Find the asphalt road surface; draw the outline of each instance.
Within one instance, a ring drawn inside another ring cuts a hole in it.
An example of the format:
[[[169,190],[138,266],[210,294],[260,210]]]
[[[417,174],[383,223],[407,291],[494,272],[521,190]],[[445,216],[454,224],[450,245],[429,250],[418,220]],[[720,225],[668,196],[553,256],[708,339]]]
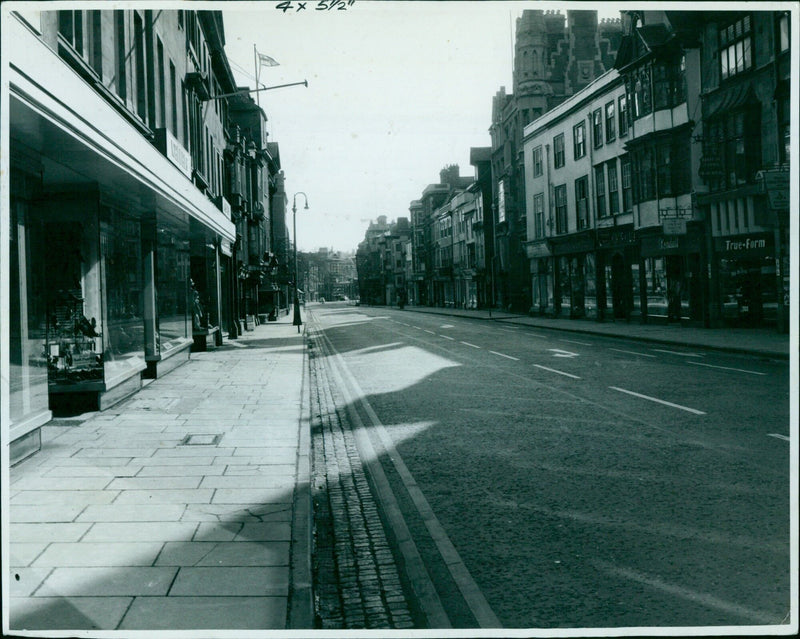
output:
[[[329,348],[328,358],[348,386],[352,406],[361,416],[392,493],[439,600],[422,604],[432,618],[455,627],[581,628],[768,625],[787,623],[790,606],[789,369],[787,362],[543,329],[393,309],[326,304],[309,309]]]

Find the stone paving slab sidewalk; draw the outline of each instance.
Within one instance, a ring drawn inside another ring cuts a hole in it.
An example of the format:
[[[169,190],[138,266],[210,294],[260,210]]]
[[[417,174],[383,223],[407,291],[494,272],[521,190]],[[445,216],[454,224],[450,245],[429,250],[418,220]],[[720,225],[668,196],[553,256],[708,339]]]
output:
[[[783,359],[790,359],[790,338],[788,334],[779,334],[775,329],[747,328],[720,328],[708,329],[703,327],[669,324],[645,324],[609,321],[599,322],[594,320],[535,317],[496,310],[472,310],[418,306],[405,306],[406,311],[489,320],[507,323],[572,332],[615,337],[666,344],[676,344],[720,350],[725,352],[747,354]]]
[[[214,351],[193,354],[189,362],[112,409],[44,426],[42,451],[10,469],[10,563],[4,572],[10,588],[10,629],[138,629],[280,629],[313,627],[310,569],[309,419],[305,388],[305,348],[303,338],[288,316],[261,326]]]

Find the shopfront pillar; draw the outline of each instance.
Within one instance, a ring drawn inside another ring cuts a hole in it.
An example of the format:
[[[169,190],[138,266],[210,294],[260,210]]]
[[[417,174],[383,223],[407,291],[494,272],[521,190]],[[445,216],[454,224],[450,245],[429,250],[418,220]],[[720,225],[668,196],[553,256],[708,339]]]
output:
[[[157,320],[158,311],[156,297],[156,228],[155,219],[144,219],[142,223],[142,250],[143,272],[143,308],[145,351],[146,359],[160,355],[160,349]]]

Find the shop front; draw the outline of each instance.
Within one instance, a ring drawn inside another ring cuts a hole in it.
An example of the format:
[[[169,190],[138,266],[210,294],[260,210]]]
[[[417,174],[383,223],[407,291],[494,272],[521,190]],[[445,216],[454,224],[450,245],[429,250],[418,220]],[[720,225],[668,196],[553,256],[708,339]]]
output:
[[[634,305],[634,283],[637,278],[632,277],[635,268],[638,272],[639,258],[639,248],[632,223],[613,227],[601,228],[597,230],[598,313],[598,319],[607,320],[628,321],[639,316],[639,307]]]
[[[531,314],[539,315],[550,315],[554,313],[553,286],[553,274],[550,248],[546,239],[527,242],[526,247],[526,252],[530,265],[532,300]]]
[[[556,316],[575,318],[585,318],[596,319],[598,315],[596,255],[595,254],[595,231],[585,231],[562,238],[550,238],[554,264],[554,311]]]
[[[9,311],[10,349],[3,354],[2,375],[10,401],[3,408],[3,424],[10,423],[11,460],[18,460],[39,448],[38,428],[51,417],[50,410],[103,410],[140,389],[143,373],[152,366],[158,375],[174,352],[187,359],[191,333],[190,280],[202,271],[212,321],[219,322],[218,241],[235,237],[232,224],[190,181],[176,163],[163,155],[125,118],[70,69],[41,40],[23,26],[10,24],[6,33],[13,51],[24,51],[9,67],[9,156],[14,178],[8,183],[11,208]]]
[[[643,321],[654,321],[677,322],[684,321],[701,322],[703,318],[703,231],[701,223],[689,222],[684,235],[665,235],[660,229],[656,232],[640,231],[640,261],[632,267],[632,275],[634,314],[640,314]]]
[[[47,250],[41,225],[32,221],[32,199],[41,187],[41,179],[35,164],[27,164],[26,171],[12,165],[10,177],[9,228],[9,305],[7,314],[9,331],[8,348],[9,369],[8,376],[8,413],[3,415],[10,425],[10,441],[15,442],[11,456],[12,463],[37,450],[41,444],[39,427],[53,418],[49,408],[47,355],[44,348],[47,332],[47,315],[44,296],[46,272],[45,261]]]
[[[766,326],[774,327],[777,323],[778,303],[778,279],[776,273],[775,243],[773,233],[751,233],[749,234],[714,238],[715,259],[719,276],[717,282],[720,303],[719,314],[726,324],[736,326],[761,327]]]
[[[155,318],[153,335],[149,331],[150,321],[145,321],[145,358],[147,365],[146,376],[152,378],[162,376],[188,360],[190,347],[192,343],[190,303],[190,249],[188,216],[182,215],[170,215],[160,210],[144,227],[147,238],[144,243],[144,279],[147,293],[145,297],[145,316]],[[155,286],[155,295],[151,296],[146,286],[151,280]],[[155,272],[150,276],[151,269]]]

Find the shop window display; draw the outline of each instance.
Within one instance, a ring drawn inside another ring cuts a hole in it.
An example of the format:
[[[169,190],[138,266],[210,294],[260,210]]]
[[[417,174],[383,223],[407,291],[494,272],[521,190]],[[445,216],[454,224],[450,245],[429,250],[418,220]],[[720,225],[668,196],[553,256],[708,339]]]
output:
[[[96,227],[92,219],[85,222],[66,222],[55,225],[46,224],[44,232],[48,249],[45,255],[47,278],[47,333],[45,343],[45,351],[48,362],[48,376],[50,385],[58,389],[84,382],[95,382],[102,383],[104,358],[99,300],[99,281],[97,263]]]
[[[641,296],[640,265],[637,261],[631,264],[631,277],[632,299],[632,316],[639,317],[641,316]]]
[[[658,317],[667,317],[669,304],[668,295],[666,267],[664,257],[645,258],[645,275],[648,315]]]
[[[774,325],[777,320],[777,309],[778,303],[776,273],[774,256],[756,256],[740,259],[720,259],[720,289],[723,319],[732,324],[745,326]]]
[[[558,314],[568,316],[571,308],[571,292],[570,283],[569,258],[565,256],[557,257],[558,293],[560,308]]]
[[[125,372],[142,363],[144,354],[144,333],[142,276],[141,229],[139,220],[128,218],[116,211],[111,211],[109,215],[110,221],[102,224],[100,236],[102,260],[104,266],[105,302],[107,333],[104,341],[105,347],[104,367],[107,380]]]
[[[33,223],[27,217],[27,203],[12,198],[10,209],[9,300],[8,318],[9,322],[9,416],[14,424],[22,422],[29,417],[48,410],[48,357],[45,349],[47,317],[43,292],[46,273],[43,257],[45,253],[41,226]]]
[[[188,295],[190,261],[188,241],[182,241],[171,230],[162,227],[157,230],[157,263],[156,280],[157,302],[157,343],[160,355],[166,355],[173,349],[182,345],[190,338],[189,330]]]
[[[597,286],[595,253],[587,253],[582,261],[584,274],[584,306],[586,318],[597,318]]]

